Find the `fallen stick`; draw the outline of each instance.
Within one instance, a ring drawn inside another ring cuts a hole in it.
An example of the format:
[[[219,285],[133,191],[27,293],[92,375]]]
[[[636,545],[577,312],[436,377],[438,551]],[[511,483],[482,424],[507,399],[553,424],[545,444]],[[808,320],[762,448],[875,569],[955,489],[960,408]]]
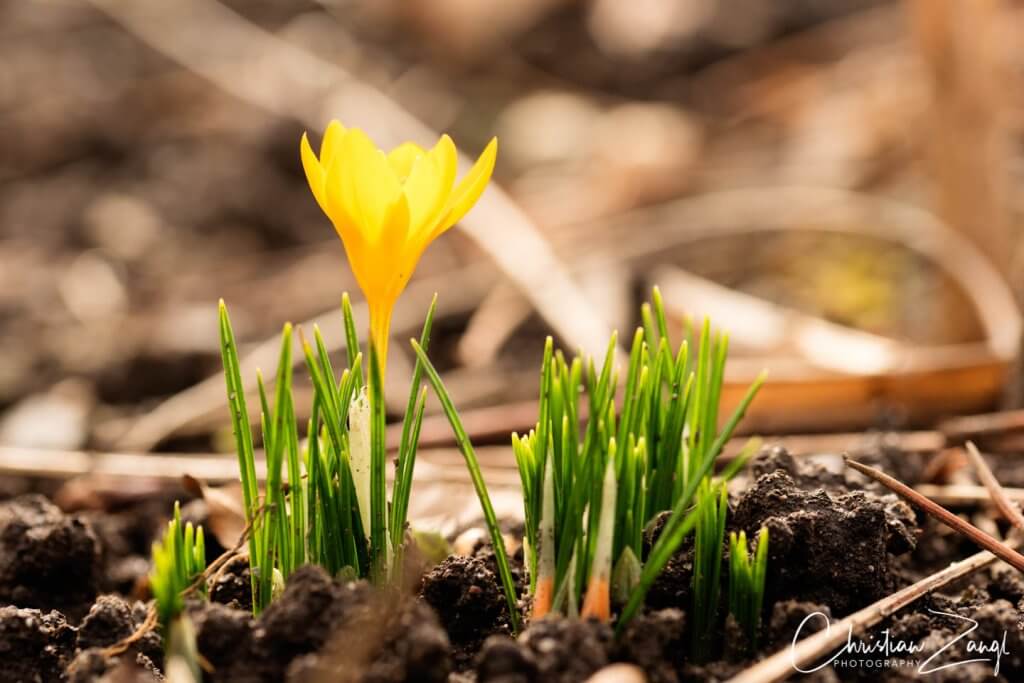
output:
[[[987,413],[949,418],[940,422],[937,428],[952,441],[961,441],[983,437],[1018,432],[1024,432],[1024,410],[1010,410],[993,413]]]
[[[186,474],[209,485],[237,481],[239,476],[237,459],[232,455],[182,455],[115,453],[90,453],[82,451],[43,450],[7,447],[0,447],[0,475],[65,479],[88,475],[100,477],[154,479],[177,483]],[[417,481],[443,482],[447,481],[468,482],[464,465],[444,457],[451,449],[422,450],[417,465]],[[495,473],[496,485],[518,483],[518,473],[510,468],[488,468]],[[497,451],[509,450],[508,459],[511,463],[511,448],[480,448],[482,462],[495,459]],[[256,458],[256,479],[265,480],[265,460]],[[441,463],[430,462],[433,455],[438,455]],[[502,470],[506,470],[510,476],[503,476]]]
[[[921,484],[914,487],[917,492],[942,506],[951,507],[968,507],[991,502],[991,493],[982,485],[962,484],[945,485]],[[1004,494],[1012,500],[1024,501],[1024,488],[1003,488]]]
[[[0,475],[67,479],[88,474],[116,477],[146,478],[178,481],[185,474],[210,484],[238,480],[237,459],[231,454],[196,454],[128,453],[33,449],[0,445]],[[769,444],[785,447],[793,456],[872,452],[884,444],[906,452],[929,453],[942,448],[942,436],[935,431],[873,433],[851,433],[796,435],[773,438]],[[467,430],[474,441],[501,436],[503,442],[516,427],[506,422],[503,427],[498,424],[499,408],[484,408],[464,413]],[[453,447],[449,429],[446,435],[431,427],[431,435],[421,439],[421,459],[429,463],[464,467],[462,456]],[[479,446],[478,455],[486,471],[504,469],[517,472],[510,446]],[[527,428],[536,420],[536,401],[519,404],[511,404],[513,416]],[[959,497],[967,503],[985,501],[984,488],[975,487],[936,487],[932,490],[964,491]],[[723,463],[731,460],[747,441],[746,436],[730,440],[721,457]],[[265,472],[262,458],[257,458],[257,476],[262,480]],[[1011,497],[1024,499],[1024,489],[1008,489]],[[428,417],[424,422],[423,433],[427,431]],[[397,436],[393,435],[389,442],[397,442]]]
[[[719,284],[672,265],[663,265],[654,269],[648,282],[660,286],[672,316],[688,316],[695,320],[711,318],[720,329],[729,330],[730,341],[741,347],[766,355],[794,350],[801,359],[813,366],[831,371],[856,375],[892,373],[907,365],[919,349],[896,340],[835,323]]]
[[[967,441],[966,448],[968,458],[975,470],[979,479],[988,491],[992,500],[1005,518],[1013,524],[1017,529],[1024,530],[1024,518],[1018,505],[1011,498],[995,477],[973,442]]]

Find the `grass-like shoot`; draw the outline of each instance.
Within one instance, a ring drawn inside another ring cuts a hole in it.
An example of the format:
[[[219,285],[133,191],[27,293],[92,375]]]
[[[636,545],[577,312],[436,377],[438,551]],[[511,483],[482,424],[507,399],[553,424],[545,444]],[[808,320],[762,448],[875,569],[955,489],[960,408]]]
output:
[[[642,308],[643,324],[634,335],[621,403],[616,402],[618,373],[614,367],[616,340],[613,336],[600,370],[591,358],[569,360],[547,340],[542,365],[538,423],[530,433],[512,438],[523,490],[525,526],[524,550],[535,620],[552,612],[610,620],[612,594],[626,603],[619,620],[620,629],[638,610],[648,589],[698,519],[691,506],[700,485],[708,486],[714,463],[761,386],[764,376],[757,379],[720,430],[718,417],[727,347],[724,335],[712,339],[707,322],[702,329],[696,355],[686,340],[673,352],[668,339],[668,326],[659,291],[654,290],[653,305]],[[482,502],[511,611],[515,615],[515,595],[498,529],[472,447],[444,387],[422,350],[416,351],[452,425]],[[672,511],[650,553],[644,556],[643,530],[661,511]],[[755,449],[749,446],[721,475],[723,481],[735,474]]]
[[[614,337],[599,372],[592,359],[567,361],[560,352],[553,352],[550,339],[545,350],[538,424],[529,434],[512,438],[524,490],[527,560],[534,597],[534,619],[553,611],[574,615],[578,598],[583,597],[581,616],[609,620],[612,594],[627,604],[620,624],[631,618],[649,584],[680,542],[671,533],[692,503],[697,485],[707,481],[714,461],[760,386],[759,378],[720,433],[718,429],[718,413],[727,347],[725,336],[711,337],[708,323],[703,326],[695,355],[688,340],[673,350],[668,339],[668,327],[660,293],[655,288],[652,302],[642,308],[643,325],[634,333],[621,404],[616,404],[617,374],[613,369]],[[677,509],[649,557],[644,556],[643,531],[660,512]],[[538,486],[550,473],[554,486],[553,517],[538,504]],[[555,564],[538,561],[547,555],[543,545],[554,537]],[[536,587],[554,583],[552,601]],[[581,427],[582,401],[585,395],[587,420]],[[548,527],[554,527],[554,533],[540,533]]]
[[[757,537],[755,551],[749,551],[746,535],[744,531],[730,533],[729,592],[729,610],[746,636],[746,645],[751,650],[757,648],[763,604],[769,541],[768,529],[762,527]]]
[[[371,343],[369,370],[366,374],[349,297],[344,295],[342,309],[346,338],[348,368],[337,376],[320,331],[314,326],[312,343],[302,336],[302,352],[315,389],[310,419],[304,428],[309,438],[301,445],[292,392],[292,326],[285,325],[272,397],[261,376],[256,377],[267,468],[266,487],[261,495],[256,477],[254,440],[240,371],[237,347],[225,305],[220,305],[221,350],[241,476],[246,520],[250,527],[249,542],[254,612],[259,613],[273,598],[275,581],[285,580],[295,568],[305,563],[319,564],[331,573],[367,577],[379,584],[399,580],[413,472],[427,389],[421,387],[423,365],[416,364],[403,425],[393,486],[389,498],[386,482],[385,408],[381,365]],[[430,306],[419,342],[428,347],[435,306]]]
[[[712,638],[719,611],[723,541],[728,505],[726,486],[719,484],[715,486],[706,481],[698,492],[696,511],[697,520],[694,543],[694,558],[692,582],[692,608],[689,615],[692,638],[692,654],[699,660],[707,660],[713,642]]]
[[[160,625],[165,629],[181,614],[184,606],[183,592],[206,571],[206,563],[203,527],[195,527],[190,523],[182,524],[179,504],[175,502],[174,515],[169,522],[163,538],[152,546],[152,568],[149,579]],[[199,586],[200,595],[204,592],[204,586]]]

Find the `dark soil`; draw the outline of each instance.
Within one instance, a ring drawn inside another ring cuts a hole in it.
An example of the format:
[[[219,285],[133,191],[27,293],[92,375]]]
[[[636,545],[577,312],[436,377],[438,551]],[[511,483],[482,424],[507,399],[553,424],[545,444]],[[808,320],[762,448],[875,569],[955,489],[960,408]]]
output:
[[[90,610],[78,628],[77,637],[77,647],[81,650],[109,647],[130,636],[143,624],[147,615],[147,607],[141,602],[129,603],[118,596],[106,595],[100,597]],[[163,657],[162,642],[158,634],[151,632],[144,635],[131,646],[129,651],[143,655],[158,666],[162,665]]]
[[[446,681],[450,668],[448,639],[431,611],[418,602],[377,593],[365,582],[344,583],[330,577],[318,567],[301,567],[290,576],[284,593],[256,620],[243,611],[219,604],[195,603],[189,610],[196,627],[199,652],[215,667],[209,681],[278,681],[337,680],[383,683],[406,681],[429,683]],[[345,672],[345,677],[339,679],[336,672]]]
[[[108,658],[100,650],[90,649],[80,653],[68,670],[66,680],[70,683],[94,683],[98,681],[116,683],[160,683],[165,679],[152,661],[140,654]]]
[[[487,640],[479,656],[477,665],[478,679],[481,683],[497,681],[508,683],[513,681],[532,682],[570,683],[584,680],[612,661],[613,635],[611,627],[596,622],[551,618],[532,624],[514,641],[506,637],[495,636]]]
[[[674,556],[670,559],[662,573],[657,577],[648,593],[646,601],[647,606],[653,609],[668,608],[676,608],[684,610],[690,608],[694,548],[692,535],[686,537]],[[645,553],[649,551],[659,536],[670,514],[664,511],[648,527],[645,533]]]
[[[0,610],[0,656],[4,664],[0,667],[0,680],[4,683],[17,683],[36,680],[45,682],[61,680],[65,668],[74,652],[75,633],[62,614],[56,611],[44,612],[37,609],[18,608],[13,606],[2,606]]]
[[[210,588],[210,598],[212,602],[220,603],[247,612],[252,612],[252,591],[249,564],[246,558],[240,557],[228,562],[220,572],[214,576]]]
[[[682,680],[682,668],[686,649],[685,632],[685,614],[682,610],[669,608],[650,612],[638,616],[629,624],[618,645],[618,653],[623,660],[635,663],[645,671],[651,683],[677,683]]]
[[[908,656],[915,659],[914,664],[882,670],[870,663],[879,656],[847,654],[837,660],[842,679],[851,681],[898,680],[917,680],[923,675],[932,680],[956,683],[981,680],[1014,681],[1024,680],[1024,632],[1022,628],[1019,598],[1014,602],[998,596],[1008,588],[1004,566],[977,575],[963,590],[931,594],[878,626],[869,634],[856,634],[857,638],[865,641],[882,636],[887,630],[891,643],[907,643],[919,648],[921,652]],[[1019,596],[1019,576],[1010,579],[1012,597]],[[994,673],[995,651],[1004,646],[1003,652],[998,658],[998,674]],[[979,643],[992,650],[979,649]],[[925,674],[918,669],[925,665]]]
[[[876,489],[862,490],[855,476],[774,448],[758,457],[750,470],[750,482],[730,500],[729,528],[755,533],[764,524],[771,532],[768,591],[758,648],[752,652],[736,624],[722,615],[717,641],[723,643],[719,660],[698,664],[691,659],[687,614],[691,601],[692,542],[685,542],[649,592],[646,606],[617,640],[607,625],[554,618],[528,624],[516,640],[510,636],[509,615],[488,544],[472,548],[472,556],[451,556],[424,574],[417,599],[379,592],[363,582],[343,582],[314,567],[302,567],[290,576],[283,595],[258,618],[251,616],[249,570],[244,559],[230,563],[210,581],[210,601],[189,600],[186,611],[195,628],[198,650],[210,668],[203,680],[259,683],[275,681],[437,682],[566,683],[585,680],[610,665],[637,665],[651,683],[725,680],[764,656],[789,646],[798,628],[804,637],[824,627],[825,616],[834,620],[975,549],[925,520],[920,542],[919,518],[906,505]],[[161,527],[147,511],[131,521],[132,508],[67,515],[42,496],[28,495],[0,504],[0,599],[10,604],[0,609],[0,651],[11,664],[0,668],[0,681],[155,681],[162,677],[162,640],[156,631],[137,640],[123,654],[109,659],[102,651],[135,632],[146,616],[146,603],[125,599],[148,569],[139,549],[147,543],[144,529]],[[1020,614],[1024,606],[1024,577],[1000,564],[918,602],[858,638],[877,638],[884,630],[931,653],[965,630],[968,618],[979,622],[972,640],[1007,639],[998,680],[1024,680],[1024,647]],[[914,671],[866,666],[845,654],[835,664],[805,678],[810,681],[902,681],[917,677]],[[976,662],[929,674],[934,681],[990,680],[992,663]],[[970,659],[965,639],[942,653],[948,661]],[[527,580],[519,553],[510,557],[521,589]],[[653,543],[665,522],[662,515],[647,529],[645,544]],[[135,569],[118,574],[118,567],[134,562]],[[884,452],[877,459],[898,459]]]
[[[913,549],[916,544],[916,527],[914,511],[893,496],[880,497],[860,491],[835,495],[821,489],[811,493],[799,487],[785,470],[777,470],[760,476],[739,500],[730,524],[752,536],[763,526],[768,528],[770,536],[769,569],[766,593],[770,601],[793,598],[828,604],[839,617],[877,600],[894,591],[898,578],[894,558]]]

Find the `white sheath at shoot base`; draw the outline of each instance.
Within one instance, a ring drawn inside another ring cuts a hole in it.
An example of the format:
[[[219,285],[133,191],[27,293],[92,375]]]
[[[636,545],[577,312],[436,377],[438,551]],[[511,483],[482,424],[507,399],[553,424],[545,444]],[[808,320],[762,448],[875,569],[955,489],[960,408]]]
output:
[[[604,479],[598,530],[598,537],[587,590],[581,614],[582,618],[595,618],[603,622],[610,621],[610,586],[614,532],[617,499],[617,483],[615,473],[615,444],[613,438],[609,445],[609,456]]]
[[[371,417],[370,404],[365,385],[352,399],[349,415],[349,430],[350,464],[364,534],[369,538],[371,527],[371,433],[370,421]]]

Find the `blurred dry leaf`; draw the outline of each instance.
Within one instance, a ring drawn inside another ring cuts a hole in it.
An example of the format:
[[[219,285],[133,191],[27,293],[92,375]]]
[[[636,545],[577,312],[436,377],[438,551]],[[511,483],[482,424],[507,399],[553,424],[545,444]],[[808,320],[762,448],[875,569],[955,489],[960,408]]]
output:
[[[207,515],[206,528],[224,548],[232,548],[242,535],[247,525],[246,523],[241,485],[237,483],[226,484],[216,487],[211,487],[189,475],[183,475],[182,483],[186,490],[205,501],[207,506]]]

